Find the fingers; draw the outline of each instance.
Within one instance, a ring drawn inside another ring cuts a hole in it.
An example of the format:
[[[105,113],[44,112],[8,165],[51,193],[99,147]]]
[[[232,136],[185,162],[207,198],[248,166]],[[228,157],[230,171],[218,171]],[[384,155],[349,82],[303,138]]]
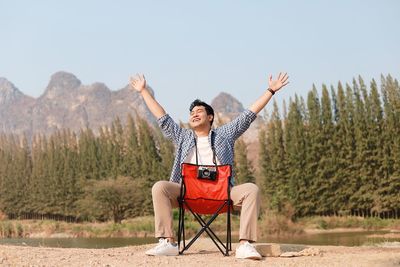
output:
[[[130,81],[131,83],[135,82],[136,83],[140,81],[141,82],[145,81],[145,76],[142,74],[138,74],[139,73],[135,74],[136,75],[130,77]]]
[[[280,72],[277,80],[282,83],[282,87],[283,86],[287,84],[288,84],[288,79],[289,77],[286,72],[284,73]]]
[[[129,80],[131,81],[129,82],[132,82],[137,80],[137,73],[136,75],[132,76],[134,75],[130,76]]]
[[[132,87],[134,87],[134,85],[136,81],[132,76],[129,78],[129,82]]]
[[[136,76],[137,76],[139,81],[144,82],[145,81],[145,77],[144,74],[136,74]]]
[[[284,73],[280,72],[278,76],[277,80],[282,82],[283,84],[286,80],[287,82],[287,80],[289,77],[286,72]],[[271,75],[269,75],[269,81],[271,82],[273,80],[273,76]]]
[[[288,80],[289,76],[288,77],[287,73],[285,73],[282,78],[281,81],[284,85]]]
[[[130,83],[130,86],[134,88],[135,90],[139,81],[137,77],[137,73],[135,76],[131,76],[129,79]]]

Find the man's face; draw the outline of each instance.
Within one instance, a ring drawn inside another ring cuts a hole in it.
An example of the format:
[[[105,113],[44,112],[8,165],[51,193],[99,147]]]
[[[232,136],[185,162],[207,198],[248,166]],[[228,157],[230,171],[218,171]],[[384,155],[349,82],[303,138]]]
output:
[[[207,113],[204,106],[195,106],[190,113],[190,117],[189,124],[192,129],[195,129],[200,127],[209,126],[211,121],[213,117],[212,115],[207,115]]]

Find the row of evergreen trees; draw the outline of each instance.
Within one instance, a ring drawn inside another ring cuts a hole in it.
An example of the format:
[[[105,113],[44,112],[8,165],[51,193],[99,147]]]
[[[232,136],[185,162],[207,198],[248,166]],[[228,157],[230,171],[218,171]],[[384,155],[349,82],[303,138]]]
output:
[[[400,90],[399,83],[389,75],[381,78],[380,91],[375,80],[370,81],[369,90],[362,78],[354,79],[352,85],[339,83],[337,88],[322,86],[322,93],[320,97],[315,87],[309,92],[306,101],[301,97],[296,96],[290,101],[287,109],[284,104],[282,116],[276,103],[265,128],[260,134],[260,162],[265,191],[270,200],[269,204],[273,208],[280,210],[284,208],[284,203],[290,203],[294,207],[296,216],[346,214],[362,216],[400,217]]]
[[[75,133],[68,130],[59,131],[48,137],[41,135],[35,136],[32,142],[28,142],[27,138],[14,135],[0,135],[0,210],[11,218],[40,218],[81,219],[89,218],[106,219],[111,218],[112,210],[102,212],[96,209],[109,202],[109,209],[121,209],[122,204],[130,208],[124,211],[123,217],[149,214],[152,210],[151,187],[156,180],[168,179],[173,159],[173,145],[163,137],[160,131],[154,130],[143,120],[138,119],[136,125],[134,119],[130,115],[124,127],[118,118],[110,127],[104,127],[99,130],[99,134],[95,135],[91,129],[80,130],[79,136]],[[104,186],[104,180],[126,181],[120,177],[128,177],[133,188],[138,194],[133,191],[118,191],[114,194],[110,193],[110,188],[117,190],[115,185],[110,184],[108,191],[101,190]],[[124,192],[132,197],[121,196]],[[93,192],[97,192],[92,199]]]
[[[380,93],[376,82],[372,79],[369,90],[361,77],[351,85],[338,83],[337,88],[323,86],[321,98],[315,86],[309,93],[306,101],[298,96],[290,100],[288,108],[284,107],[282,116],[276,103],[260,135],[259,173],[255,174],[247,157],[246,145],[242,139],[238,140],[235,147],[235,167],[237,183],[260,181],[271,208],[281,211],[290,203],[294,208],[296,216],[346,214],[366,216],[400,217],[400,92],[399,83],[391,77],[382,77]],[[95,135],[91,129],[81,130],[79,134],[67,130],[58,131],[50,136],[37,135],[31,140],[14,135],[0,135],[0,211],[12,218],[96,219],[101,220],[113,219],[117,222],[124,218],[152,213],[151,187],[158,180],[168,180],[173,160],[173,144],[164,138],[158,128],[153,129],[145,121],[129,117],[124,125],[118,118],[110,127],[103,127]]]

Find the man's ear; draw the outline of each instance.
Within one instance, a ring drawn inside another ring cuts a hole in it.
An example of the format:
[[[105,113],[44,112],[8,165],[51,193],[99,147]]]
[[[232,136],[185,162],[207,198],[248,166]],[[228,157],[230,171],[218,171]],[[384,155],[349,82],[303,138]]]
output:
[[[214,116],[213,115],[209,115],[207,116],[209,121],[211,122],[213,120]]]

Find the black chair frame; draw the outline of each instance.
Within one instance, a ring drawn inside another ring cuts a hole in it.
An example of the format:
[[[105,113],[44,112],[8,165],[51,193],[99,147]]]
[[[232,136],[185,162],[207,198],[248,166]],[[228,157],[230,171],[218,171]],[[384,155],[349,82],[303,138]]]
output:
[[[195,241],[205,232],[206,232],[213,242],[224,256],[229,256],[229,251],[232,251],[231,232],[231,213],[233,206],[232,200],[230,198],[230,184],[228,187],[228,200],[224,201],[214,214],[211,214],[211,218],[207,220],[203,219],[201,215],[193,211],[189,204],[184,200],[185,192],[185,185],[184,178],[182,175],[182,181],[180,195],[178,198],[179,208],[178,236],[178,246],[179,254],[183,254],[184,251],[188,250]],[[226,244],[218,237],[210,227],[211,223],[218,217],[219,213],[227,205],[227,225],[226,240]],[[185,239],[185,225],[184,221],[185,215],[185,206],[198,222],[201,226],[201,227],[193,238],[189,242],[186,246]],[[180,246],[182,240],[183,246],[181,250]]]

